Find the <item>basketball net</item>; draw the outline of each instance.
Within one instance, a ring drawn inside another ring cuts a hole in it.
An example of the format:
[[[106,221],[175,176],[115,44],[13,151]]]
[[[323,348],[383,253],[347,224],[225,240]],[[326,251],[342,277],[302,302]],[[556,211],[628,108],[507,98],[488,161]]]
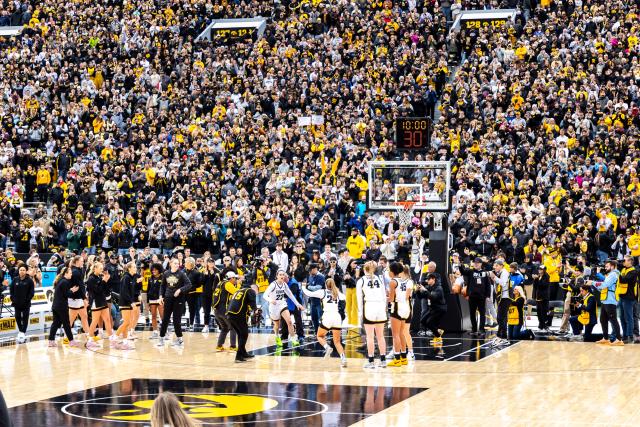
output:
[[[415,201],[399,201],[395,202],[395,206],[398,217],[399,223],[402,227],[403,224],[407,229],[411,224],[411,222],[414,216],[414,207],[417,202]]]

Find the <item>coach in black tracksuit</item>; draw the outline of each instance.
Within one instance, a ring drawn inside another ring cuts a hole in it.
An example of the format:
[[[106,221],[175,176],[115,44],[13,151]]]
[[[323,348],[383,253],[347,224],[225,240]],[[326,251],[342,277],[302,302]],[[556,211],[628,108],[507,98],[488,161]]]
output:
[[[257,285],[251,285],[251,287],[244,287],[234,293],[229,301],[227,311],[227,317],[231,325],[236,332],[238,337],[238,348],[235,360],[237,362],[243,362],[254,357],[246,351],[246,343],[249,335],[248,320],[249,311],[256,311],[256,295]]]
[[[478,330],[478,322],[476,316],[476,310],[480,315],[479,333],[485,333],[485,327],[486,298],[490,296],[491,289],[491,285],[488,272],[483,270],[483,264],[481,258],[475,258],[473,264],[473,269],[464,271],[468,279],[467,290],[470,318],[472,326],[472,334],[477,334]]]
[[[18,270],[18,274],[10,285],[10,296],[12,304],[15,310],[15,318],[19,332],[23,335],[26,333],[29,322],[29,317],[32,298],[34,297],[35,287],[33,280],[27,273],[27,269],[25,265],[21,265]]]
[[[190,280],[184,272],[179,270],[179,262],[177,258],[173,258],[170,263],[170,270],[164,272],[161,287],[161,294],[164,300],[164,307],[163,318],[160,333],[161,340],[165,337],[170,319],[174,320],[173,321],[176,337],[182,338],[181,317],[184,312],[185,298],[192,286]]]

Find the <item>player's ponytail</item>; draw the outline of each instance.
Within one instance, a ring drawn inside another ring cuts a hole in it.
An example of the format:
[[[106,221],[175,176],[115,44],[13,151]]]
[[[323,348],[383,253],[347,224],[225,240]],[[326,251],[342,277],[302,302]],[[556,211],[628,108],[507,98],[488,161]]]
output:
[[[330,278],[325,281],[325,285],[330,292],[331,292],[333,299],[337,300],[339,295],[339,292],[334,280]]]

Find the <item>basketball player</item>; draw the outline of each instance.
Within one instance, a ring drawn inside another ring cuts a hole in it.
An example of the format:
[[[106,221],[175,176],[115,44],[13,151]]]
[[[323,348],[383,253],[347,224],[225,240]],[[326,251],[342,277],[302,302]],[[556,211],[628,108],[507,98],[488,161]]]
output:
[[[108,279],[109,281],[109,273],[104,268],[102,262],[96,261],[91,265],[86,283],[87,290],[92,301],[92,321],[89,327],[88,335],[87,348],[92,349],[98,348],[94,341],[99,337],[94,337],[94,333],[100,321],[102,321],[110,339],[114,340],[117,338],[113,334],[110,311],[109,313],[106,297],[109,292]]]
[[[402,329],[403,333],[407,347],[407,358],[410,360],[415,360],[415,356],[413,350],[413,343],[410,329],[413,316],[413,293],[416,287],[415,281],[411,278],[410,266],[405,263],[402,278],[407,280],[407,287],[410,289],[408,302],[409,304],[410,310],[408,318],[405,320],[406,326]]]
[[[163,312],[163,306],[161,303],[161,297],[160,290],[162,282],[163,266],[159,263],[155,263],[151,265],[151,276],[149,279],[147,287],[147,296],[149,308],[151,315],[152,334],[151,334],[150,339],[156,339],[159,337],[158,324],[158,318],[162,318]]]
[[[325,357],[330,357],[332,350],[325,337],[330,330],[332,332],[333,342],[340,356],[342,367],[346,367],[347,361],[341,341],[342,318],[339,312],[339,301],[346,301],[345,296],[338,289],[333,279],[329,278],[325,283],[326,289],[322,289],[314,291],[307,290],[306,286],[302,286],[302,290],[307,296],[321,299],[323,312],[317,335],[317,340],[325,350]]]
[[[405,336],[405,329],[409,329],[406,322],[411,313],[410,300],[412,282],[410,284],[408,279],[402,277],[404,272],[404,268],[402,264],[398,262],[392,262],[389,267],[389,274],[390,278],[389,289],[389,301],[391,304],[391,324],[394,352],[394,360],[389,362],[388,366],[397,367],[408,364],[407,359],[407,342]]]
[[[364,366],[365,369],[371,369],[375,368],[374,357],[374,342],[377,337],[380,356],[380,368],[386,368],[386,346],[384,334],[384,326],[387,320],[387,297],[384,283],[381,277],[375,275],[376,263],[371,260],[364,265],[364,276],[360,278],[356,284],[356,295],[358,303],[358,309],[359,317],[363,322],[365,328],[368,357],[368,361]]]
[[[290,314],[285,296],[289,298],[301,311],[305,309],[297,300],[291,291],[287,284],[287,275],[283,270],[279,270],[276,277],[276,281],[272,282],[265,291],[263,297],[269,304],[269,315],[273,323],[273,329],[276,336],[276,343],[277,347],[282,347],[283,342],[279,335],[280,320],[284,319],[288,328],[289,340],[293,346],[298,346],[299,344],[294,333]]]

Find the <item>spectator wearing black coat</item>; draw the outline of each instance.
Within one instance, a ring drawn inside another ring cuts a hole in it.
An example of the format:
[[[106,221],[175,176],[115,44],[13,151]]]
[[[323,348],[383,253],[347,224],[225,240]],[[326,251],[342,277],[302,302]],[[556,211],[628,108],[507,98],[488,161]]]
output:
[[[533,280],[533,297],[536,301],[536,307],[538,320],[539,324],[538,328],[541,330],[548,330],[550,319],[547,319],[547,314],[549,305],[550,293],[550,287],[549,276],[544,265],[541,264],[538,268],[538,271],[532,274]]]

